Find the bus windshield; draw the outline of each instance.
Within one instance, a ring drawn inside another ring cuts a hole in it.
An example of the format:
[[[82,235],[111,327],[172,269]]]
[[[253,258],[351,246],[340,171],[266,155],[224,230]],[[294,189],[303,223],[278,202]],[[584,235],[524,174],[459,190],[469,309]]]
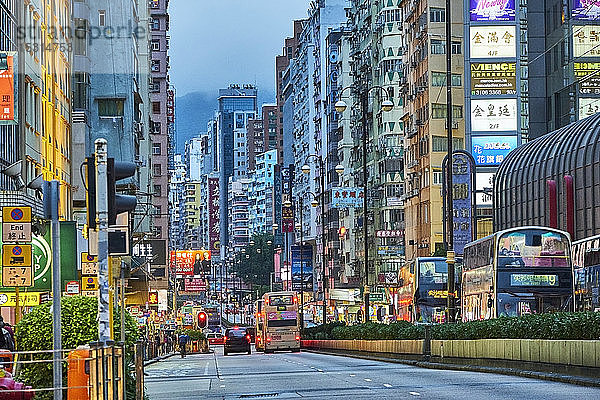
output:
[[[569,245],[568,238],[560,233],[552,232],[536,229],[529,229],[516,232],[508,232],[499,237],[498,254],[498,267],[502,268],[507,267],[568,267],[568,249]]]
[[[293,305],[294,303],[293,299],[293,295],[270,295],[269,298],[269,306],[284,306]]]

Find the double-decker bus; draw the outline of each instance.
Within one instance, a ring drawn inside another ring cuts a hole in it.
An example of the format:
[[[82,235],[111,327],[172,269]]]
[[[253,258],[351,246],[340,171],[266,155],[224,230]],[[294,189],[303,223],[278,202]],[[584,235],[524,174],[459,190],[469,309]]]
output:
[[[590,237],[572,243],[572,253],[574,273],[575,303],[575,311],[600,311],[600,235]]]
[[[571,244],[569,234],[553,228],[531,226],[507,229],[470,243],[465,247],[461,290],[462,294],[462,321],[489,319],[504,316],[518,316],[526,314],[573,310],[573,274],[570,253]]]
[[[448,266],[444,257],[418,257],[405,265],[400,269],[399,278],[398,303],[399,303],[398,318],[406,321],[428,323],[445,323],[447,303],[447,288]],[[460,274],[456,273],[457,283]]]
[[[300,334],[298,298],[295,292],[291,291],[282,291],[278,292],[269,292],[263,295],[262,300],[262,307],[264,318],[263,330],[264,342],[264,349],[265,353],[270,353],[276,350],[283,350],[300,351]]]
[[[265,317],[264,311],[262,305],[264,300],[260,299],[254,302],[255,327],[256,331],[255,347],[257,351],[264,351],[265,334],[264,336],[265,329],[264,325]]]

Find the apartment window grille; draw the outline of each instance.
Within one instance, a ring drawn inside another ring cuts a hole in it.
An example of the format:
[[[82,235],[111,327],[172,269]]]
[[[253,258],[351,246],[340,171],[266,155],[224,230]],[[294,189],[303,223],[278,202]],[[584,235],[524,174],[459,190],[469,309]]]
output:
[[[153,155],[161,155],[161,144],[159,143],[154,143],[152,144],[153,150]]]
[[[437,8],[431,7],[430,10],[430,22],[445,22],[445,9],[443,8]]]

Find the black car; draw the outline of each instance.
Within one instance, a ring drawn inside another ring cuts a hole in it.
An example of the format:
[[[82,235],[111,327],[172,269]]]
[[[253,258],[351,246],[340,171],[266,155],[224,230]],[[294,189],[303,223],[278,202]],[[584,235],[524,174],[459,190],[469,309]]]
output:
[[[251,354],[251,337],[249,333],[245,327],[237,327],[233,328],[228,328],[225,333],[224,338],[224,354],[226,357],[229,353],[236,352],[247,352],[247,354]]]

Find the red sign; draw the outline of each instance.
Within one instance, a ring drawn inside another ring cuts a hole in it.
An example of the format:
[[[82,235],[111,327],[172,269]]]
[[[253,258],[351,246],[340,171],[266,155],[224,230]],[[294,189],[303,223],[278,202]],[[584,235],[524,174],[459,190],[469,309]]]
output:
[[[148,304],[153,305],[158,305],[159,300],[158,299],[158,292],[156,291],[150,291],[148,297]]]
[[[204,261],[210,261],[211,257],[211,252],[206,250],[179,250],[175,252],[175,270],[177,274],[186,275],[198,275],[210,272],[205,270]]]
[[[187,292],[195,292],[206,291],[207,289],[206,281],[204,279],[198,278],[185,278],[184,281],[184,290]]]
[[[292,207],[284,207],[286,206],[282,207],[282,232],[286,233],[293,232],[294,230],[294,208]]]
[[[208,190],[209,194],[208,203],[209,214],[208,216],[209,238],[209,246],[210,250],[218,252],[220,249],[220,205],[219,178],[208,178]]]
[[[0,56],[0,121],[14,121],[15,117],[14,112],[14,57],[3,52]]]

